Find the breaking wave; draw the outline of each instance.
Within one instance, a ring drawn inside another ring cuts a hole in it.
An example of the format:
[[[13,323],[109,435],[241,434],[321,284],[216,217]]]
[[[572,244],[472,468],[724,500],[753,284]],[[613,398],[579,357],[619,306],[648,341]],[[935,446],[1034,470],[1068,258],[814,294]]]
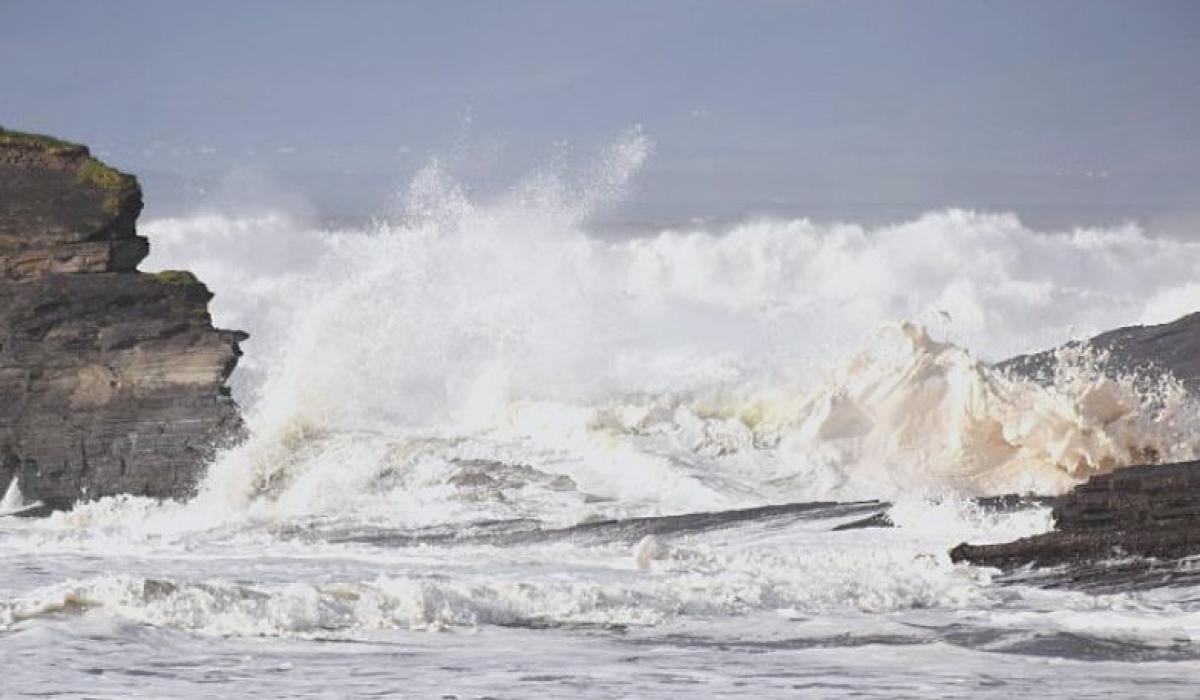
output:
[[[887,497],[908,493],[1060,492],[1091,474],[1138,461],[1189,458],[1197,452],[1196,407],[1170,379],[1148,394],[1143,382],[1103,376],[1102,358],[1064,357],[1050,387],[1003,374],[986,362],[1132,322],[1161,322],[1194,308],[1200,244],[1149,237],[1134,225],[1060,232],[1031,231],[1012,215],[950,210],[879,228],[796,220],[754,220],[722,230],[672,229],[619,238],[592,232],[591,215],[619,198],[650,150],[645,136],[633,131],[580,177],[552,169],[535,174],[502,196],[477,202],[444,164],[433,162],[416,177],[394,214],[360,230],[325,230],[299,224],[278,213],[239,218],[215,215],[149,221],[144,227],[156,244],[149,266],[188,266],[211,284],[217,323],[251,331],[235,390],[248,412],[252,436],[214,463],[198,503],[232,513],[292,516],[354,512],[357,517],[415,525],[473,519],[533,517],[574,522],[592,517],[724,508],[803,499]]]

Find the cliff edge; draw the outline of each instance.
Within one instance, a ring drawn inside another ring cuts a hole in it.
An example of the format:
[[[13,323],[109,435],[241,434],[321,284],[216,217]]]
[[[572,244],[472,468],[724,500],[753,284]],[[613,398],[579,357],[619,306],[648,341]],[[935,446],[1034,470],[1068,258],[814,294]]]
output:
[[[136,268],[149,252],[148,240],[136,234],[135,222],[142,208],[142,192],[135,178],[97,161],[85,147],[51,138],[0,129],[0,490],[17,478],[26,500],[39,500],[52,508],[65,508],[78,501],[119,494],[178,499],[192,493],[213,450],[238,435],[242,422],[225,383],[240,357],[241,332],[215,329],[206,307],[212,293],[188,272],[141,273]]]

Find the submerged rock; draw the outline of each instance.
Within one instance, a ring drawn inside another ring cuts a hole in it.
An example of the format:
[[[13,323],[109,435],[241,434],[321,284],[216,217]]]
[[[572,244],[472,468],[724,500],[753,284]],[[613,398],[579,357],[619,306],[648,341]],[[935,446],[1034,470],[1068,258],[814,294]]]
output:
[[[61,509],[79,500],[118,494],[181,498],[192,491],[215,447],[237,435],[242,423],[225,383],[237,362],[244,333],[214,329],[206,307],[212,293],[189,272],[140,273],[136,267],[149,251],[148,241],[136,234],[135,223],[143,204],[137,179],[102,164],[80,145],[0,129],[0,489],[18,477],[24,497]]]

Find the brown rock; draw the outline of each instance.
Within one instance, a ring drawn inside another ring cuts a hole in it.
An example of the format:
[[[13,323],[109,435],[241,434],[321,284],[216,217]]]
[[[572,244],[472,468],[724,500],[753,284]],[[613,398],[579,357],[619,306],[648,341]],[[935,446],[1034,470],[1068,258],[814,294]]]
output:
[[[1028,565],[1039,567],[1066,565],[1090,567],[1098,562],[1131,558],[1175,559],[1200,554],[1200,462],[1130,467],[1094,477],[1069,493],[1054,500],[1053,513],[1057,524],[1054,531],[1004,544],[986,545],[961,544],[949,552],[953,561],[962,561],[1009,570]]]
[[[206,306],[212,294],[188,272],[144,274],[135,270],[148,251],[148,241],[135,233],[135,222],[143,204],[137,180],[97,162],[83,146],[0,129],[0,489],[17,475],[26,498],[65,508],[78,500],[124,493],[156,497],[181,497],[191,493],[216,447],[237,437],[242,423],[225,383],[236,364],[243,333],[214,329]]]

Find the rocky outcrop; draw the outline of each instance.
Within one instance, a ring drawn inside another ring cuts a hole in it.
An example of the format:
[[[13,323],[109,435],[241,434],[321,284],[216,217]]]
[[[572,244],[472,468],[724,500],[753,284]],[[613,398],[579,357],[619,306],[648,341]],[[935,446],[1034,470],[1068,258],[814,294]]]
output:
[[[1054,531],[1004,544],[974,546],[964,543],[950,551],[951,559],[1010,570],[1029,565],[1040,567],[1065,565],[1088,568],[1099,562],[1132,558],[1176,559],[1200,554],[1200,461],[1174,464],[1130,467],[1094,477],[1053,502]]]
[[[1169,373],[1179,380],[1192,394],[1200,394],[1200,311],[1160,325],[1126,327],[1107,332],[1085,341],[1086,345],[1108,355],[1106,369],[1112,373],[1127,373],[1152,377],[1164,372]],[[1000,363],[999,366],[1022,375],[1042,379],[1052,376],[1056,355],[1054,349],[1034,354],[1018,356]]]
[[[1194,567],[1174,565],[1181,560],[1200,555],[1200,461],[1171,464],[1133,466],[1093,477],[1067,494],[1051,500],[1056,525],[1054,531],[1004,544],[982,545],[961,544],[950,551],[951,559],[1013,571],[1027,567],[1038,569],[1056,568],[1056,573],[1037,575],[1043,584],[1093,587],[1137,585],[1138,581],[1196,580]],[[1151,382],[1166,372],[1180,380],[1192,395],[1200,394],[1200,313],[1194,313],[1167,324],[1116,329],[1086,342],[1107,355],[1106,372],[1118,374],[1129,373]],[[1046,380],[1052,375],[1056,358],[1054,350],[1005,360],[1000,366],[1021,375]]]
[[[125,493],[155,497],[182,497],[192,491],[215,447],[237,435],[241,420],[225,384],[238,359],[243,333],[214,329],[206,306],[212,294],[187,272],[148,274],[136,271],[149,249],[147,240],[136,233],[135,224],[143,203],[137,179],[110,168],[91,156],[85,147],[48,138],[0,130],[0,490],[16,476],[27,499],[38,499],[53,507],[66,507],[78,500]]]

